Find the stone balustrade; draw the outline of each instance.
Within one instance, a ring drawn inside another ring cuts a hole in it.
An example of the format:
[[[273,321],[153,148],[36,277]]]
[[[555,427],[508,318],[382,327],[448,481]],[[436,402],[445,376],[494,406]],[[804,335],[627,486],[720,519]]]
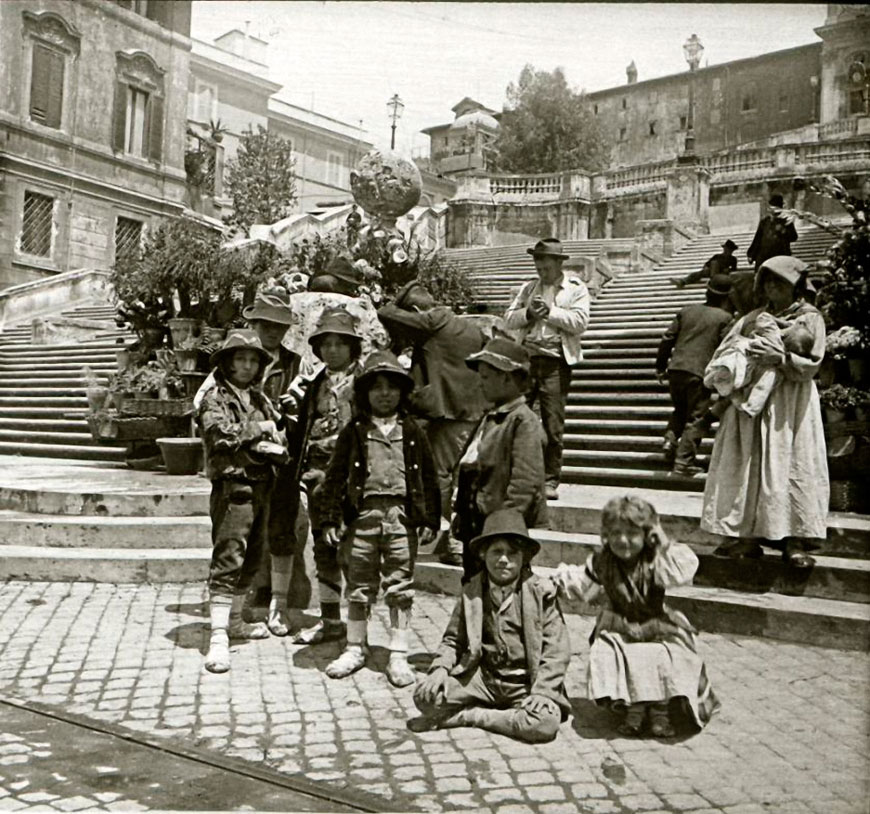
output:
[[[818,126],[818,138],[823,141],[854,136],[858,131],[858,119],[854,117],[853,118],[843,119],[833,121]]]
[[[505,196],[523,199],[544,196],[548,198],[558,198],[562,196],[563,182],[562,173],[554,173],[550,174],[516,175],[494,175],[489,177],[489,191],[494,196]]]
[[[617,169],[604,173],[604,185],[593,184],[593,188],[604,191],[603,198],[665,189],[667,185],[667,180],[675,165],[673,161],[667,161],[633,167]]]

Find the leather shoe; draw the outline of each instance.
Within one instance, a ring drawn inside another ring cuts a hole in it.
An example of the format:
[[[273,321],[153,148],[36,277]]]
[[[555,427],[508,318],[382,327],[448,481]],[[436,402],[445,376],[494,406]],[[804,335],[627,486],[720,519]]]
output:
[[[558,500],[558,485],[554,484],[546,484],[546,500]]]
[[[672,472],[675,476],[692,478],[696,476],[704,473],[704,469],[696,464],[675,463],[673,467]]]

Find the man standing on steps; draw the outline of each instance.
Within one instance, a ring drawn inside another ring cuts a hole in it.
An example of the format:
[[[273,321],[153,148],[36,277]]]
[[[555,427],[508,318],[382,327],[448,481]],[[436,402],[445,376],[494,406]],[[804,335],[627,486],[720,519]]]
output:
[[[791,244],[797,241],[798,237],[794,224],[787,219],[780,211],[784,205],[783,195],[775,194],[769,200],[769,213],[760,220],[753,240],[747,251],[747,256],[757,272],[765,261],[774,256],[791,255]]]
[[[522,285],[504,316],[505,327],[514,332],[517,340],[528,350],[531,358],[531,379],[527,399],[531,407],[538,400],[542,421],[547,439],[545,454],[546,493],[548,499],[557,499],[561,475],[565,411],[571,378],[571,366],[582,360],[581,339],[589,321],[590,301],[587,287],[579,277],[563,272],[562,265],[569,256],[563,252],[560,240],[546,237],[526,252],[533,256],[538,279]]]
[[[713,393],[704,386],[703,379],[705,369],[732,322],[729,305],[731,282],[729,275],[720,274],[712,276],[707,286],[705,304],[695,303],[682,308],[662,337],[658,349],[656,363],[656,376],[662,384],[666,376],[674,409],[666,430],[662,449],[668,463],[673,465],[673,474],[690,477],[703,471],[695,464],[697,448],[707,428],[707,413]]]
[[[464,360],[482,349],[485,339],[479,328],[470,321],[460,318],[447,306],[438,305],[430,293],[418,281],[410,281],[399,291],[394,303],[385,305],[378,310],[378,317],[396,342],[413,345],[411,376],[416,384],[410,401],[417,415],[426,420],[426,434],[432,448],[442,500],[442,531],[446,531],[450,520],[453,473],[471,432],[480,420],[487,406],[476,374],[466,364]],[[442,562],[458,565],[462,563],[462,543],[448,538],[447,550],[441,555]]]
[[[682,278],[671,278],[671,282],[678,288],[682,288],[686,285],[696,283],[717,274],[728,274],[737,269],[737,260],[733,253],[739,247],[733,240],[727,239],[722,245],[723,251],[710,257],[700,271],[694,272]]]

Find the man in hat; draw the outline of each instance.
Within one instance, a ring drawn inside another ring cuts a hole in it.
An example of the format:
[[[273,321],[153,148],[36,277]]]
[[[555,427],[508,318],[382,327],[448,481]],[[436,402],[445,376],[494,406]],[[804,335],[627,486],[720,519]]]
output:
[[[571,655],[568,634],[551,581],[532,574],[530,564],[541,545],[529,535],[521,515],[515,509],[502,509],[488,516],[482,534],[471,542],[472,551],[485,562],[485,569],[465,584],[427,676],[418,682],[413,699],[423,716],[409,721],[407,727],[416,732],[471,725],[529,743],[553,741],[570,708],[563,683]]]
[[[716,274],[728,274],[737,269],[737,260],[733,253],[739,247],[733,240],[727,239],[722,245],[723,251],[715,254],[708,259],[701,270],[690,274],[683,278],[671,278],[671,282],[678,288],[682,288],[686,285],[699,282]]]
[[[415,414],[426,421],[425,429],[434,456],[442,499],[442,531],[449,527],[453,472],[470,433],[480,419],[486,407],[478,377],[465,363],[466,358],[481,350],[485,341],[483,334],[472,322],[459,317],[447,306],[438,305],[430,293],[417,280],[407,283],[398,293],[395,303],[385,305],[378,310],[378,316],[397,345],[402,347],[413,346],[411,374],[416,385],[410,400]],[[461,544],[448,537],[448,549],[442,556],[442,562],[461,565]]]
[[[781,212],[784,202],[782,195],[776,194],[770,197],[768,214],[760,220],[752,242],[747,251],[747,257],[754,266],[756,273],[767,259],[776,256],[791,255],[791,244],[797,240],[798,236],[794,224],[787,219]]]
[[[590,300],[586,285],[577,275],[563,273],[562,264],[569,256],[562,251],[561,243],[556,238],[545,238],[526,251],[533,256],[538,278],[522,286],[504,316],[505,327],[516,332],[516,339],[528,349],[531,357],[530,388],[527,395],[529,403],[539,402],[541,418],[548,439],[545,460],[547,499],[557,499],[561,474],[565,410],[571,377],[571,367],[582,359],[580,339],[588,324]]]
[[[674,409],[666,430],[662,449],[668,463],[672,464],[674,474],[690,477],[702,471],[695,463],[697,449],[707,426],[706,417],[713,393],[705,387],[703,381],[705,368],[725,335],[732,321],[730,306],[731,278],[725,274],[713,275],[708,283],[705,304],[695,303],[682,308],[664,334],[659,344],[656,362],[656,373],[661,383],[666,377]]]

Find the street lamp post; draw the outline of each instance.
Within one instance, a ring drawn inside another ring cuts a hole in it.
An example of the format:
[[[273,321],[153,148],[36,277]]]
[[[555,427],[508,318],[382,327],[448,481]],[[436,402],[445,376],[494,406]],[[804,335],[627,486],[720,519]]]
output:
[[[401,117],[404,108],[404,104],[396,92],[387,103],[388,110],[390,111],[389,116],[391,120],[391,149],[395,149],[395,145],[396,123]]]
[[[687,158],[694,158],[695,152],[694,113],[694,74],[699,66],[704,49],[696,34],[692,34],[690,38],[683,44],[683,52],[690,69],[688,96],[688,111],[684,153]]]

